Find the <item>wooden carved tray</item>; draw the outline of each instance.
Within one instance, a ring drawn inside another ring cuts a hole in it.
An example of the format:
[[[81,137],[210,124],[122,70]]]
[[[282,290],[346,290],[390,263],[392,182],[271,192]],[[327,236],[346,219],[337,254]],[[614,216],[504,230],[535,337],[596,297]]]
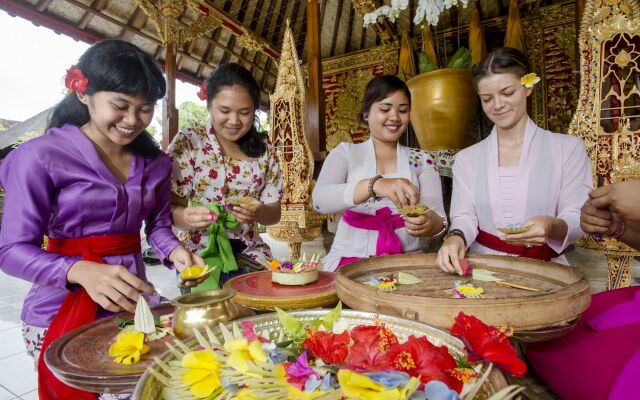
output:
[[[169,335],[155,341],[149,342],[150,351],[142,356],[138,363],[128,365],[115,363],[108,353],[108,349],[115,339],[118,329],[114,318],[118,316],[128,319],[132,319],[134,314],[122,313],[104,319],[99,320],[70,332],[54,341],[45,352],[45,362],[58,379],[70,386],[96,393],[131,393],[140,377],[149,365],[153,364],[153,357],[162,355],[167,349],[165,343],[173,341],[174,337]],[[173,313],[173,307],[169,304],[162,304],[151,309],[154,315],[159,316]]]
[[[238,276],[226,282],[224,287],[233,289],[238,293],[233,297],[234,302],[255,310],[268,311],[274,311],[276,306],[284,310],[307,309],[321,307],[331,307],[338,303],[335,284],[335,273],[320,271],[318,281],[302,286],[289,286],[271,282],[271,271],[262,271]]]
[[[573,328],[577,320],[590,303],[589,281],[575,268],[548,262],[514,257],[471,254],[467,257],[472,266],[496,272],[497,276],[511,283],[539,289],[535,292],[499,286],[492,282],[473,281],[470,277],[463,277],[443,272],[436,266],[436,254],[404,254],[384,257],[374,257],[349,264],[338,271],[336,285],[339,298],[350,307],[354,309],[401,316],[417,320],[442,329],[449,329],[459,311],[476,316],[485,322],[497,326],[509,326],[514,329],[516,338],[526,341],[539,341],[561,336]],[[397,291],[387,292],[363,283],[373,277],[389,277],[401,271],[410,273],[425,281],[414,285],[396,285]],[[452,288],[456,280],[469,281],[484,289],[484,298],[453,299],[444,291]]]

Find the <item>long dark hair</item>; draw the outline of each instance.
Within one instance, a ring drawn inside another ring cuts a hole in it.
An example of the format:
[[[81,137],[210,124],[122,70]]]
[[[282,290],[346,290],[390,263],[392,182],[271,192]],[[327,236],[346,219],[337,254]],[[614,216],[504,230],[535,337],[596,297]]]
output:
[[[392,75],[383,75],[381,76],[377,76],[370,80],[366,85],[360,112],[358,115],[359,122],[366,122],[365,118],[368,114],[373,103],[380,101],[388,97],[398,91],[402,91],[406,96],[409,102],[409,107],[411,104],[411,94],[406,84],[396,76]]]
[[[267,136],[265,132],[258,131],[256,124],[257,119],[255,114],[259,107],[260,103],[260,88],[256,81],[250,72],[239,64],[233,63],[230,63],[221,65],[212,72],[206,81],[207,97],[207,108],[210,109],[212,100],[223,89],[236,85],[245,89],[249,94],[253,102],[254,114],[254,123],[246,134],[236,141],[243,153],[248,156],[254,158],[262,156],[266,151],[267,147],[265,141]]]
[[[506,47],[501,47],[488,54],[479,64],[475,70],[472,83],[476,91],[478,82],[483,78],[490,75],[497,74],[511,73],[519,78],[531,72],[531,67],[525,55],[520,51],[514,48]]]
[[[152,104],[164,97],[166,89],[165,81],[161,70],[153,59],[133,44],[119,40],[103,40],[90,47],[79,59],[77,66],[86,77],[88,82],[85,94],[90,95],[102,91],[116,92],[131,96],[143,95],[148,102]],[[87,123],[91,119],[86,105],[80,102],[75,93],[68,93],[62,101],[55,106],[49,124],[48,128],[61,127],[65,124],[71,124],[79,127]],[[129,144],[125,146],[126,150],[134,154],[153,159],[159,155],[161,151],[159,145],[146,130],[140,134]]]

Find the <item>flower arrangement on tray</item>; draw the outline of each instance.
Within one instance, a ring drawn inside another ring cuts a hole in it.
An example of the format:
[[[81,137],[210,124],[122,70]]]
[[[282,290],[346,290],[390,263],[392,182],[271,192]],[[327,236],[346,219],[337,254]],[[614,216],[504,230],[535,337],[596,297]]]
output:
[[[318,280],[318,271],[320,264],[320,255],[313,255],[309,261],[304,254],[301,260],[288,261],[273,259],[269,266],[272,273],[272,281],[279,284],[291,286],[297,286],[309,284]]]
[[[494,365],[516,376],[523,376],[526,368],[505,334],[496,328],[486,325],[474,317],[459,313],[450,334],[461,338],[467,349],[466,356],[454,357],[446,346],[433,345],[426,336],[417,337],[412,335],[402,342],[394,332],[377,319],[373,325],[361,324],[347,329],[349,325],[340,319],[341,309],[340,305],[320,318],[302,321],[278,309],[279,334],[273,337],[266,330],[258,336],[250,319],[230,327],[220,324],[222,340],[207,326],[206,336],[195,330],[196,345],[190,347],[177,340],[175,346],[168,345],[173,356],[166,362],[157,358],[155,367],[147,370],[163,386],[161,394],[164,399],[376,399],[450,400],[475,398]],[[523,388],[510,385],[494,394],[490,399],[513,399]]]

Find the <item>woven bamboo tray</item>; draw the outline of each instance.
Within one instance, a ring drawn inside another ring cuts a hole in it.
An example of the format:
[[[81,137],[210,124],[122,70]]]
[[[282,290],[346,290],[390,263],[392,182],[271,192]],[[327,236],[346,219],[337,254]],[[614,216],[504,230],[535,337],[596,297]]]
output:
[[[458,339],[447,333],[419,322],[397,317],[352,310],[342,310],[339,320],[346,321],[349,329],[361,324],[368,325],[374,325],[377,318],[391,329],[401,342],[405,342],[410,335],[425,336],[436,346],[446,345],[453,356],[463,355],[464,349],[462,342]],[[145,372],[136,386],[132,396],[133,400],[158,400],[162,398],[161,392],[163,387],[149,372]],[[252,321],[257,332],[268,331],[271,336],[278,336],[274,333],[281,331],[280,324],[276,313],[268,313],[239,320],[235,323],[240,323],[245,320]],[[498,369],[494,367],[476,399],[484,400],[508,385],[506,378]],[[289,314],[301,321],[306,321],[321,318],[331,311],[330,309],[290,311]],[[162,361],[168,362],[174,359],[174,355],[168,351],[160,357]],[[194,348],[198,345],[194,337],[184,343]],[[211,329],[222,339],[219,328],[216,326]],[[160,370],[155,362],[151,367]]]
[[[404,254],[384,257],[374,257],[349,264],[339,270],[336,280],[336,287],[339,298],[352,309],[402,316],[417,320],[442,329],[449,329],[459,311],[476,316],[487,323],[497,326],[509,326],[514,329],[516,338],[525,341],[539,341],[561,336],[572,329],[580,316],[590,303],[589,281],[575,268],[553,263],[515,257],[469,254],[468,259],[472,266],[496,272],[498,277],[515,284],[540,289],[536,292],[499,286],[492,282],[473,281],[469,278],[442,272],[436,265],[436,254]],[[397,285],[397,291],[387,292],[363,283],[373,277],[389,277],[401,271],[412,273],[425,282],[412,285]],[[453,288],[455,280],[469,281],[484,289],[484,297],[476,299],[453,299],[444,291]]]

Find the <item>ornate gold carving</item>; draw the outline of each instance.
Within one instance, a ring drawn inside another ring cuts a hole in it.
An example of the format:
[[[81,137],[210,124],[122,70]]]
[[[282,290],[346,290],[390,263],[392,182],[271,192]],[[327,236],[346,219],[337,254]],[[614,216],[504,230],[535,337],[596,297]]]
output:
[[[598,0],[591,0],[586,3],[579,36],[582,71],[580,93],[577,109],[568,132],[583,139],[593,166],[593,182],[600,186],[625,180],[640,178],[640,107],[638,103],[640,92],[637,83],[640,79],[640,4],[638,0],[605,0],[604,4]],[[579,245],[606,255],[608,260],[609,274],[607,289],[629,286],[631,282],[630,265],[631,258],[640,254],[622,243],[610,238],[598,242],[589,236],[580,241]]]
[[[274,239],[288,242],[290,246],[290,257],[294,259],[299,257],[300,243],[318,237],[321,232],[323,216],[314,211],[311,206],[312,179],[314,164],[314,159],[304,131],[304,104],[305,88],[291,29],[287,26],[284,39],[274,93],[270,96],[271,108],[271,139],[277,151],[283,179],[282,217],[278,224],[267,227],[267,231]]]
[[[374,0],[352,0],[352,3],[353,7],[360,16],[363,16],[368,13],[372,12],[377,8]]]
[[[157,7],[152,0],[134,0],[148,17],[154,21],[159,38],[165,44],[170,43],[179,47],[185,43],[213,30],[215,28],[220,25],[222,21],[217,17],[209,13],[208,8],[204,6],[197,0],[187,0],[183,1],[169,0],[161,0]],[[189,26],[180,21],[179,17],[184,13],[185,8],[185,4],[199,13],[200,17]]]
[[[367,82],[374,76],[385,74],[396,74],[398,62],[398,46],[380,46],[365,52],[358,52],[350,55],[323,61],[323,87],[325,98],[326,147],[329,151],[342,142],[361,142],[367,139],[369,134],[367,125],[358,123],[357,116],[360,110],[362,97]]]
[[[575,50],[575,7],[573,3],[563,3],[534,9],[529,12],[523,20],[529,59],[532,65],[532,69],[542,77],[544,84],[537,86],[532,95],[532,108],[531,117],[538,125],[555,132],[566,132],[571,121],[578,97],[578,76],[574,73],[578,68],[578,62]]]
[[[268,43],[263,39],[259,37],[253,32],[244,26],[240,26],[241,34],[236,36],[236,43],[242,47],[249,50],[253,50],[257,51],[262,52],[269,47]]]

